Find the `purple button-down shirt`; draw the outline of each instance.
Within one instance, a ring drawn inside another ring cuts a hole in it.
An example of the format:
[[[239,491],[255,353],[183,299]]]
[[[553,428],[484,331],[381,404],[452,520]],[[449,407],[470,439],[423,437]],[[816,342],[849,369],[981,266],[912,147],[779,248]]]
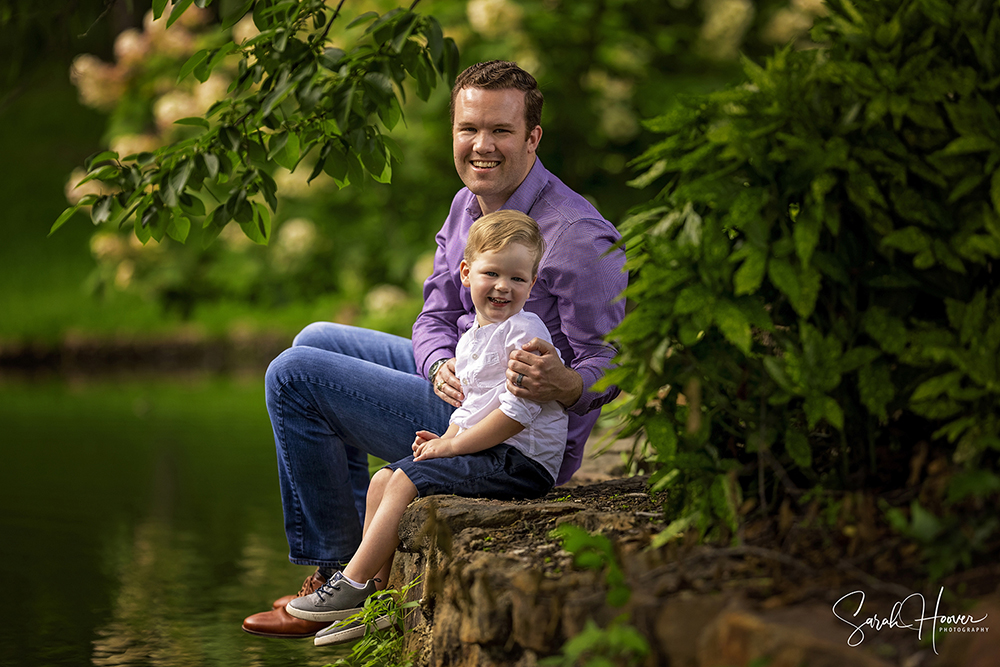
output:
[[[619,233],[590,203],[546,170],[538,158],[528,175],[502,208],[522,211],[537,221],[547,245],[535,283],[525,309],[538,315],[548,328],[564,362],[582,376],[584,390],[578,402],[569,408],[568,441],[557,484],[565,483],[580,466],[585,443],[598,417],[600,407],[619,394],[615,386],[598,393],[591,389],[611,364],[615,351],[602,338],[621,322],[626,304],[619,298],[627,283],[624,251],[619,248],[605,255],[620,239]],[[424,284],[424,306],[413,327],[412,339],[416,365],[425,377],[436,360],[454,357],[457,340],[474,322],[475,313],[470,291],[460,283],[459,269],[471,224],[483,214],[476,197],[465,187],[454,197],[448,218],[436,237],[437,245],[433,272]]]

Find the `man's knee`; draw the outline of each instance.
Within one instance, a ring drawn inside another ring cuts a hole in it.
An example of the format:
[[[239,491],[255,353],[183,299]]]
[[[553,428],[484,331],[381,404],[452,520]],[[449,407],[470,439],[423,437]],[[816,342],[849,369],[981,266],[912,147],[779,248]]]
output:
[[[269,405],[279,397],[284,387],[290,383],[304,376],[309,365],[308,359],[311,355],[309,348],[296,348],[292,347],[285,350],[272,360],[265,373],[265,399]]]
[[[293,347],[303,346],[308,347],[315,347],[328,350],[331,344],[331,339],[335,339],[340,330],[344,329],[344,325],[327,322],[315,322],[305,326],[293,339]]]

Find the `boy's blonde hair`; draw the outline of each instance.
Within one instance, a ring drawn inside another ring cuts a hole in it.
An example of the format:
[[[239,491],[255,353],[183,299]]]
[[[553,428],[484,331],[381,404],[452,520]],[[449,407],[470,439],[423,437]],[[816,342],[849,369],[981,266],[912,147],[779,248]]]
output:
[[[470,230],[464,253],[465,262],[470,264],[481,252],[496,251],[505,248],[512,243],[518,243],[525,246],[534,253],[533,278],[537,273],[539,264],[545,249],[545,243],[537,223],[530,217],[520,211],[503,209],[483,216],[473,223]]]

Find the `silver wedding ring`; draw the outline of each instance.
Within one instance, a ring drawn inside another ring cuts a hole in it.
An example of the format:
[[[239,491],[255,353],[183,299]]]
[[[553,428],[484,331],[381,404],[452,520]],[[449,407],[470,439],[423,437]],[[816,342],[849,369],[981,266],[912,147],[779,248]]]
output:
[[[513,384],[518,387],[523,387],[522,382],[525,376],[522,372],[521,374],[518,375]]]

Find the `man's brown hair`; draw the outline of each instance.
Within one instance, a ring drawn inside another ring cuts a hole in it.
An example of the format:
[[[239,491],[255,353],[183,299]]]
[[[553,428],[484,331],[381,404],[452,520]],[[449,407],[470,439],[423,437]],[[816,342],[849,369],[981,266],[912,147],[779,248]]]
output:
[[[490,90],[517,89],[525,93],[525,112],[526,132],[530,134],[535,127],[540,125],[543,103],[543,96],[537,85],[535,78],[512,62],[496,60],[471,65],[457,77],[451,93],[450,114],[454,124],[456,97],[463,88],[478,88]]]

